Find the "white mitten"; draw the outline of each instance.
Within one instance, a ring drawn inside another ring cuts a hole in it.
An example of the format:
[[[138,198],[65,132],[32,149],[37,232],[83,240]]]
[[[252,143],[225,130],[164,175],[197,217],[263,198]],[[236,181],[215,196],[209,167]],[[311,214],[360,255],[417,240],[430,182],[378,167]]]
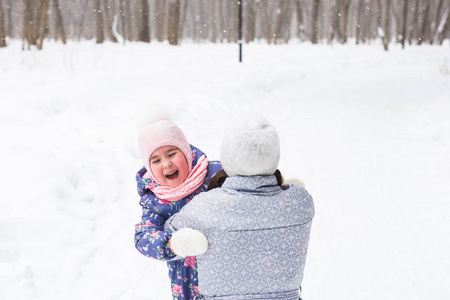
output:
[[[208,243],[206,238],[204,234],[199,231],[189,228],[182,228],[172,234],[170,241],[170,247],[175,254],[183,257],[192,256],[196,256],[205,253],[208,247]]]
[[[300,186],[304,188],[305,188],[305,184],[299,179],[295,178],[288,178],[290,179],[285,179],[283,180],[283,184],[295,184]]]

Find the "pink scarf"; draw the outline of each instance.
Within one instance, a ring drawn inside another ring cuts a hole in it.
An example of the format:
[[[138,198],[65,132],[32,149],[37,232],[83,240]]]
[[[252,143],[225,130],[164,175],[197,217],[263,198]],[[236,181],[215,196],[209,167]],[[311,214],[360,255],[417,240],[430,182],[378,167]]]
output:
[[[198,160],[196,166],[192,170],[185,181],[177,187],[171,187],[160,185],[155,187],[151,182],[148,187],[158,198],[167,201],[172,202],[180,200],[196,191],[204,182],[207,172],[207,168],[209,161],[205,155],[202,155]]]

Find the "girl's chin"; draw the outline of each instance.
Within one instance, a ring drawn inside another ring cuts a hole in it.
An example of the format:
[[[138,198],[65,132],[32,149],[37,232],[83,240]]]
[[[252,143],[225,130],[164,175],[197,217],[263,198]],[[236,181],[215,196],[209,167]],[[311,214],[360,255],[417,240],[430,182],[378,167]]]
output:
[[[166,185],[173,188],[174,187],[176,187],[182,183],[180,181],[179,183],[178,177],[177,175],[177,178],[171,179],[167,179],[166,177]]]

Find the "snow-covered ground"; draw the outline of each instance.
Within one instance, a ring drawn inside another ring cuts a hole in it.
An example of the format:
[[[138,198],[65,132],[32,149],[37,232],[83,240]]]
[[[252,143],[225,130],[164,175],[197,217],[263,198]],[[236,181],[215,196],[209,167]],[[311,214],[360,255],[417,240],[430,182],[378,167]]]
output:
[[[316,211],[303,285],[304,300],[340,299],[450,299],[450,107],[450,46],[393,47],[385,53],[380,45],[313,46],[307,43],[275,46],[263,44],[244,45],[244,64],[237,63],[237,45],[187,44],[177,47],[161,44],[96,45],[89,42],[65,45],[46,43],[43,51],[22,51],[20,42],[0,50],[0,299],[130,299],[169,300],[170,292],[165,263],[147,259],[135,250],[133,242],[134,224],[139,221],[141,213],[133,175],[141,166],[136,143],[136,117],[153,104],[164,102],[174,108],[174,119],[185,132],[189,141],[207,153],[210,159],[219,159],[219,147],[224,127],[236,113],[255,110],[270,119],[279,130],[282,148],[280,169],[285,176],[302,178],[315,201]]]

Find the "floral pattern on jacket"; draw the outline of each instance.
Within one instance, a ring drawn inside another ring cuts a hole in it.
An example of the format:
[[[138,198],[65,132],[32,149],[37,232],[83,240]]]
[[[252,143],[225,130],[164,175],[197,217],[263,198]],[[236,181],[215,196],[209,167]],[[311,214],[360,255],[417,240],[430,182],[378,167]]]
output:
[[[194,196],[202,192],[207,191],[207,186],[211,177],[223,168],[219,161],[210,161],[208,167],[204,183],[192,194],[178,201],[172,202],[167,201],[157,198],[148,187],[156,185],[151,179],[143,176],[148,171],[144,168],[140,169],[136,175],[137,187],[138,193],[141,197],[140,204],[142,207],[142,216],[141,220],[135,227],[135,245],[138,251],[147,257],[158,260],[167,261],[171,283],[173,299],[182,300],[196,299],[201,296],[198,291],[198,278],[196,258],[192,257],[181,259],[174,254],[169,248],[168,241],[172,234],[164,231],[164,225],[167,219],[181,210],[182,207],[192,200]],[[191,145],[193,163],[193,167],[196,165],[198,160],[204,153]]]

